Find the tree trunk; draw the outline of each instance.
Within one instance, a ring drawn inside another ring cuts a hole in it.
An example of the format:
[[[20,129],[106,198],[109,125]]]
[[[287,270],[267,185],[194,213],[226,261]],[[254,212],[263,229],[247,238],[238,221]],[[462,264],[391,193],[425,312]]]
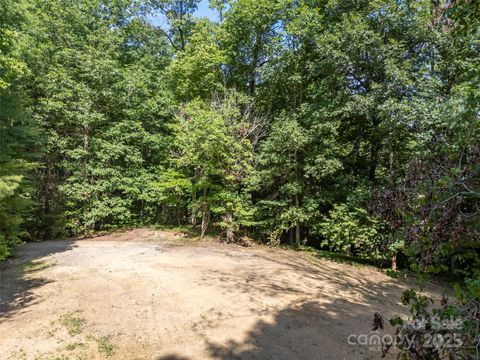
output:
[[[207,210],[203,210],[205,211],[202,211],[202,216],[201,231],[200,238],[203,238],[208,227],[209,219],[209,213]]]
[[[394,164],[394,153],[392,149],[390,150],[389,159],[389,182],[392,189],[395,183]]]
[[[253,96],[255,92],[256,81],[257,73],[257,69],[259,61],[260,54],[262,46],[262,38],[261,34],[258,30],[255,37],[255,41],[252,52],[252,60],[250,66],[250,70],[248,88],[248,93]]]
[[[370,144],[370,155],[369,176],[369,180],[375,183],[376,181],[376,171],[378,164],[378,159],[381,147],[381,139],[378,133],[378,128],[381,121],[376,117],[373,121],[373,132]]]
[[[226,225],[226,242],[229,243],[234,243],[235,241],[235,237],[233,229],[233,216],[231,212],[228,212],[224,215],[223,220]]]
[[[456,268],[456,260],[455,253],[452,253],[450,259],[449,273],[453,276],[455,274]]]
[[[300,245],[300,221],[298,220],[296,221],[295,230],[295,247],[299,247]],[[295,196],[295,205],[298,210],[299,204],[299,198],[297,193]]]
[[[204,201],[203,199],[202,210],[202,216],[201,233],[200,238],[203,238],[208,227],[210,218],[210,215],[208,207],[206,200],[207,193],[207,189],[208,188],[204,187],[203,191]]]
[[[87,180],[87,167],[88,161],[89,139],[89,130],[88,126],[84,126],[83,131],[83,149],[85,152],[85,154],[83,158],[83,162],[82,173],[83,179]],[[83,213],[84,229],[84,233],[87,234],[89,230],[90,230],[86,220],[89,206],[89,201],[88,201],[90,194],[88,194],[84,196],[83,207]]]
[[[369,180],[373,182],[377,181],[376,180],[376,171],[378,164],[378,157],[381,145],[379,140],[377,138],[371,145],[370,163],[369,174]]]
[[[300,222],[297,218],[295,225],[295,242],[294,246],[299,248],[300,244]],[[298,164],[298,152],[296,148],[294,152],[295,170],[295,178],[297,182],[297,184],[299,183]],[[298,211],[300,204],[299,196],[297,192],[294,198],[294,202],[296,210]]]
[[[191,220],[191,224],[194,228],[197,225],[196,220],[196,216],[194,206],[195,206],[196,198],[196,190],[194,189],[192,189],[192,201]]]
[[[397,253],[395,252],[392,257],[391,260],[391,266],[392,270],[396,271],[397,269]]]

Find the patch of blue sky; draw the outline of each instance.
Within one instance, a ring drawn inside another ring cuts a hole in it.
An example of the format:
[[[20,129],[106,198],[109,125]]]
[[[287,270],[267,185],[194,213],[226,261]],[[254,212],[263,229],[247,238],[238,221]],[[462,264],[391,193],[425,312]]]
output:
[[[215,22],[219,21],[219,17],[217,11],[209,7],[209,0],[202,0],[199,4],[197,9],[194,14],[196,17],[203,18],[207,18]],[[168,23],[165,16],[159,13],[155,13],[157,14],[152,14],[148,15],[148,19],[153,25],[158,26],[164,28],[164,29],[168,27]]]

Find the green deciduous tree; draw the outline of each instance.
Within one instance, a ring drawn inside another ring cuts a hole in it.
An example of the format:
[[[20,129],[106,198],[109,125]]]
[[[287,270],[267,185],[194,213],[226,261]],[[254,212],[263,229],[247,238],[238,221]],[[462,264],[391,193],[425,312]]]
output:
[[[169,94],[161,80],[166,44],[148,39],[157,35],[155,29],[145,20],[136,1],[96,1],[85,3],[71,2],[71,7],[57,1],[31,3],[29,10],[32,31],[26,32],[27,46],[34,46],[26,51],[26,61],[33,70],[29,89],[32,99],[32,112],[41,125],[44,150],[38,177],[43,186],[38,189],[37,196],[39,203],[38,213],[43,220],[39,227],[45,237],[55,236],[64,229],[73,234],[85,233],[89,231],[152,221],[151,200],[145,195],[166,163],[168,145],[165,125],[169,114]]]
[[[23,3],[7,0],[1,0],[0,5],[0,261],[9,255],[11,247],[19,241],[22,234],[22,225],[25,220],[30,202],[30,185],[28,180],[32,157],[28,151],[35,143],[33,138],[31,117],[25,110],[26,99],[21,86],[23,77],[28,71],[25,65],[19,58],[19,30],[24,20],[22,12]]]
[[[216,221],[225,231],[226,239],[230,242],[234,240],[235,233],[241,224],[246,224],[250,215],[248,194],[244,190],[244,181],[251,171],[252,153],[253,148],[250,137],[258,125],[252,120],[252,115],[248,110],[248,100],[239,94],[227,93],[223,96],[216,96],[209,104],[199,100],[192,101],[180,110],[174,130],[175,138],[174,155],[176,159],[176,165],[191,182],[192,200],[191,209],[194,220],[199,212],[201,218],[201,237],[205,232],[210,221],[211,215],[215,216]]]
[[[178,100],[183,101],[192,100],[196,98],[204,99],[208,99],[223,89],[224,81],[221,66],[225,63],[226,59],[224,52],[220,49],[216,35],[217,27],[205,18],[197,22],[188,44],[184,50],[177,53],[176,57],[169,66],[168,71],[168,80]]]
[[[169,30],[162,30],[164,35],[167,37],[174,49],[180,51],[185,49],[195,22],[193,15],[198,6],[199,0],[148,0],[146,4],[150,4],[151,8],[166,17],[169,26]]]
[[[477,1],[464,0],[348,0],[314,1],[260,0],[211,1],[210,6],[220,11],[219,23],[194,17],[200,1],[156,0],[58,0],[17,2],[2,0],[0,35],[0,142],[0,233],[3,255],[19,235],[30,195],[34,199],[26,226],[34,237],[50,238],[65,234],[74,235],[129,225],[160,223],[196,224],[200,218],[202,237],[210,223],[221,227],[228,242],[245,232],[259,239],[308,245],[368,257],[396,259],[398,253],[410,255],[410,263],[434,271],[450,270],[466,277],[478,273],[479,113],[479,26]],[[167,24],[159,24],[159,15]],[[39,165],[30,171],[33,161]]]

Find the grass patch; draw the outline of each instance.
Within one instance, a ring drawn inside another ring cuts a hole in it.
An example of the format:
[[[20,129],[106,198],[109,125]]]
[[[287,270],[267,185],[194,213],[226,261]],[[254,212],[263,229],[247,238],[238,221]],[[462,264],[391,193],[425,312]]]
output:
[[[14,352],[11,358],[14,356],[15,359],[22,360],[27,360],[27,355],[24,349],[22,347],[18,352]]]
[[[342,254],[324,250],[320,250],[305,246],[301,246],[300,249],[302,251],[310,254],[316,257],[316,258],[325,259],[336,262],[341,263],[352,265],[363,265],[372,266],[378,268],[384,268],[388,266],[385,262],[368,259],[363,258],[356,256]]]
[[[75,342],[70,344],[69,344],[64,348],[68,351],[73,351],[78,348],[85,348],[85,343],[79,342]]]
[[[61,318],[61,324],[66,328],[68,333],[70,336],[74,336],[79,335],[82,331],[82,329],[86,322],[86,320],[75,315],[77,314],[74,313],[70,313],[63,315]]]
[[[67,356],[63,355],[55,356],[52,357],[48,355],[38,355],[33,359],[36,360],[70,360]]]
[[[102,336],[95,339],[97,343],[99,353],[107,357],[111,357],[114,353],[114,347],[110,340],[111,339],[107,336]]]
[[[407,276],[407,272],[403,271],[399,271],[391,269],[387,269],[385,272],[386,275],[392,278],[397,279],[402,278],[400,277],[405,277]]]
[[[34,272],[44,270],[54,265],[54,263],[53,262],[39,261],[29,261],[25,263],[20,265],[21,269],[26,272]]]

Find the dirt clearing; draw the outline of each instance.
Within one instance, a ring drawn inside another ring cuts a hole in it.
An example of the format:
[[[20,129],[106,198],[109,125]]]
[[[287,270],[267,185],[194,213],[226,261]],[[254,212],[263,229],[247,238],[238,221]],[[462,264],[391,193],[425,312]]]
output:
[[[350,346],[347,342],[348,335],[369,333],[374,312],[380,312],[386,317],[407,311],[398,303],[401,293],[407,286],[373,269],[318,260],[300,253],[262,248],[245,248],[214,243],[197,243],[173,234],[147,230],[136,230],[125,233],[85,240],[30,243],[18,249],[15,258],[3,265],[0,281],[0,359],[65,360],[116,359],[194,360],[199,359],[304,359],[380,359],[380,354],[366,347]]]

